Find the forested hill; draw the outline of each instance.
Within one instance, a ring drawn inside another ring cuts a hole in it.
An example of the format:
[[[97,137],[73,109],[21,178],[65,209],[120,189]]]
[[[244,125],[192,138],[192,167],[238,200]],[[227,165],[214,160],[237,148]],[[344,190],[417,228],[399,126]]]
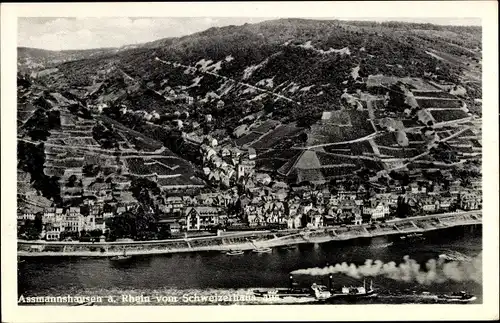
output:
[[[179,103],[165,104],[162,97],[179,98],[192,98],[198,111],[222,116],[218,120],[222,127],[233,125],[236,118],[263,109],[286,121],[298,120],[304,116],[341,108],[340,97],[344,91],[352,92],[365,87],[364,79],[370,75],[384,74],[389,76],[431,78],[441,82],[464,83],[476,99],[481,97],[480,89],[481,37],[481,27],[437,26],[428,24],[382,23],[294,19],[280,19],[260,23],[209,29],[189,36],[159,40],[133,48],[96,53],[89,52],[85,59],[62,63],[44,76],[44,82],[55,88],[85,88],[94,94],[93,99],[115,104],[128,104],[130,109],[163,112],[179,109]],[[464,82],[465,78],[476,78],[475,82]]]

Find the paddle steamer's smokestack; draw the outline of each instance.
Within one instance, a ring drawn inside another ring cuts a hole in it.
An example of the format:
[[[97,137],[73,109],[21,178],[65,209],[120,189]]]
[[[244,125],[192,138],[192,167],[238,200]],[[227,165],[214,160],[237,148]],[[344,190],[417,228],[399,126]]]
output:
[[[329,290],[333,290],[333,276],[331,273],[329,276],[329,285],[328,283]]]

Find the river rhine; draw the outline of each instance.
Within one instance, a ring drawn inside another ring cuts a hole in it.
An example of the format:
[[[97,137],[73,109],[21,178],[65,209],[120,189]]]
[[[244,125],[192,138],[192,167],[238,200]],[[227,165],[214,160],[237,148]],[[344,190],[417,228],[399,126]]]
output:
[[[346,241],[334,241],[321,244],[303,244],[291,249],[275,248],[269,254],[258,254],[250,252],[237,256],[229,256],[217,251],[160,255],[137,256],[125,262],[117,263],[105,258],[54,257],[24,257],[18,268],[18,296],[113,296],[114,304],[104,301],[94,305],[145,305],[228,304],[297,303],[297,299],[273,301],[251,298],[252,292],[255,288],[287,287],[289,283],[289,273],[295,270],[333,265],[344,262],[348,264],[363,265],[367,259],[378,260],[400,264],[406,255],[417,261],[425,271],[425,263],[431,259],[438,259],[440,254],[462,255],[469,259],[480,255],[482,248],[482,226],[474,225],[427,232],[423,241],[405,241],[396,236],[357,239]],[[381,275],[366,278],[368,283],[372,278],[374,286],[379,290],[379,297],[355,301],[358,303],[436,303],[435,299],[420,295],[424,291],[434,295],[465,290],[477,296],[475,303],[482,303],[482,284],[465,278],[421,284],[414,281],[397,280]],[[315,282],[327,285],[327,276],[315,276],[295,274],[294,280],[305,287]],[[334,275],[335,287],[362,285],[364,281],[339,273]],[[217,296],[210,299],[200,299],[201,296]]]

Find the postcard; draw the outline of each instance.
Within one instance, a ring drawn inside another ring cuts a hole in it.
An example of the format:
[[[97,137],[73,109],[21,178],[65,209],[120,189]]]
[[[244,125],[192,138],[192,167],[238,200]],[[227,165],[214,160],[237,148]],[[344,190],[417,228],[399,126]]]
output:
[[[498,319],[498,66],[497,3],[488,1],[458,2],[255,2],[2,4],[2,292],[2,308],[7,322],[134,321],[387,320]]]

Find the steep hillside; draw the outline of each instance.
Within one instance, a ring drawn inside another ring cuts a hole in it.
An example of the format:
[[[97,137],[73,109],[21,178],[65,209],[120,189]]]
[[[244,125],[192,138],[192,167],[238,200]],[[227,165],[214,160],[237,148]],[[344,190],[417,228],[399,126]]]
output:
[[[159,184],[176,177],[175,185],[201,185],[191,164],[176,155],[202,166],[200,146],[215,139],[222,146],[257,149],[257,169],[285,176],[295,176],[298,181],[310,181],[353,176],[355,171],[365,178],[381,171],[389,172],[414,165],[447,166],[480,159],[479,146],[469,143],[446,146],[450,153],[443,155],[434,149],[438,141],[449,141],[466,129],[476,129],[477,117],[481,115],[481,29],[474,27],[455,27],[420,24],[357,22],[295,19],[283,19],[250,25],[215,28],[184,37],[166,39],[111,51],[88,51],[83,59],[64,62],[39,72],[34,79],[17,79],[26,92],[20,101],[19,128],[24,139],[58,146],[90,146],[93,154],[102,150],[108,154],[108,174],[126,171],[127,176],[155,176],[154,170],[159,170],[164,178]],[[38,178],[28,165],[21,165],[20,169],[46,185],[56,185],[57,177]],[[305,168],[295,161],[314,155],[318,158],[317,168]],[[29,57],[39,56],[49,60],[60,59],[62,53],[35,53]],[[63,119],[61,126],[70,132],[59,131],[58,116]],[[59,151],[51,152],[60,159],[67,159]],[[303,150],[315,150],[314,154],[303,154]],[[113,160],[118,150],[122,160]],[[478,140],[476,131],[470,138]],[[57,176],[50,172],[45,176]]]
[[[64,62],[85,59],[89,58],[117,52],[119,49],[111,48],[100,49],[80,50],[54,51],[34,48],[33,48],[19,47],[17,48],[18,62],[18,71],[23,73],[32,72],[36,72],[55,67],[55,66]]]
[[[249,25],[212,28],[200,33],[175,39],[160,40],[132,50],[125,50],[106,57],[93,58],[61,64],[57,73],[51,75],[55,87],[75,87],[88,86],[106,80],[111,69],[119,69],[131,78],[139,80],[157,92],[173,91],[178,95],[183,95],[206,101],[204,109],[208,111],[213,110],[220,99],[226,103],[223,110],[227,112],[243,105],[262,108],[268,101],[272,102],[274,114],[294,121],[303,117],[305,109],[295,108],[301,105],[307,107],[308,114],[328,109],[337,109],[341,108],[340,97],[344,90],[353,91],[364,86],[357,79],[377,74],[418,77],[431,76],[446,82],[458,83],[477,55],[478,43],[471,41],[477,29],[463,30],[459,26],[457,31],[410,29],[407,24],[377,24],[357,22],[317,21],[294,19],[285,19]],[[148,110],[147,101],[143,105],[139,100],[131,109]],[[445,51],[449,58],[437,59],[441,51]],[[235,121],[229,118],[221,123],[228,125]],[[456,55],[459,59],[451,62]],[[428,41],[430,36],[434,41]]]
[[[85,101],[72,93],[71,89],[59,89],[49,88],[32,78],[18,76],[18,204],[21,209],[36,211],[52,205],[59,206],[80,205],[84,199],[103,201],[108,203],[133,202],[140,198],[134,191],[135,185],[152,185],[152,188],[190,187],[195,188],[203,187],[204,183],[196,177],[196,170],[191,163],[176,155],[164,147],[162,142],[148,137],[109,118],[92,113],[87,107]]]

